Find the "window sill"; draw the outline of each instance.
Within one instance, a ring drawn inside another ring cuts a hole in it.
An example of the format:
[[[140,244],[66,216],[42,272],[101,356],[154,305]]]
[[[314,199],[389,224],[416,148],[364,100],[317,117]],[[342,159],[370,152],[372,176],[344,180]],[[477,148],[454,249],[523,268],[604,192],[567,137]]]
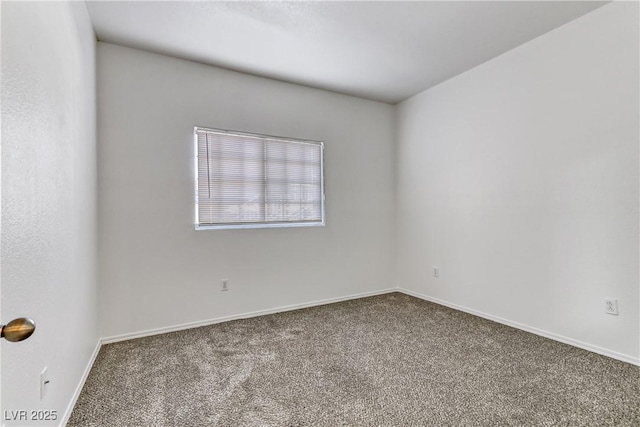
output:
[[[195,224],[195,231],[208,230],[235,229],[245,229],[268,228],[282,228],[305,227],[321,227],[325,226],[325,222],[301,222],[297,223],[291,222],[293,223],[259,223],[237,224],[202,225]]]

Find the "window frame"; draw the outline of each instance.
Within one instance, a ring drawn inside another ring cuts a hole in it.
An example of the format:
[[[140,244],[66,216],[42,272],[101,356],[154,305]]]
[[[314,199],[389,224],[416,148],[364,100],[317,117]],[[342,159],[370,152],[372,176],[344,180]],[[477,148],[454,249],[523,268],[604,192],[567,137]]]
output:
[[[325,208],[326,201],[325,194],[324,146],[324,142],[320,141],[253,133],[200,126],[194,126],[193,131],[194,165],[194,184],[195,230],[248,229],[271,228],[314,227],[323,227],[326,225]],[[251,137],[276,139],[284,141],[317,145],[320,147],[320,166],[321,217],[321,221],[308,221],[262,222],[201,224],[199,218],[199,201],[198,186],[199,180],[198,173],[199,169],[198,146],[198,131],[212,132]]]

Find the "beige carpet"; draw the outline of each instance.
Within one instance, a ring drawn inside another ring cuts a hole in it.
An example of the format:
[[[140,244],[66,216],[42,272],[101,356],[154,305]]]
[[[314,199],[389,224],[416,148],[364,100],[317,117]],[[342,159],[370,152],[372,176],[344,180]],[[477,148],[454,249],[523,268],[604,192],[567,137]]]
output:
[[[640,368],[405,295],[396,293],[210,326],[107,345],[102,348],[69,422],[69,426],[475,426],[640,426]]]

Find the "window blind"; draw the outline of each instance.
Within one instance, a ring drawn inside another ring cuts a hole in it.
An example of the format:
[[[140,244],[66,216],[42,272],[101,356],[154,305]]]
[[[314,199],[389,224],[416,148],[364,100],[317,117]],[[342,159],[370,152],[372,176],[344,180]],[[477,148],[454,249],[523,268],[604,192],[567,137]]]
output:
[[[323,143],[195,127],[197,163],[196,225],[201,228],[257,226],[324,225],[323,152]]]

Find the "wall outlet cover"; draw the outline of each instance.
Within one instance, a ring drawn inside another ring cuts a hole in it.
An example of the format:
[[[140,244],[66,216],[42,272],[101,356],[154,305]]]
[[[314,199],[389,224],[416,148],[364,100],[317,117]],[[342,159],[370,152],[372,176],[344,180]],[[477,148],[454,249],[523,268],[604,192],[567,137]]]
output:
[[[46,367],[41,371],[40,378],[40,399],[42,400],[45,396],[50,383],[48,372],[48,367]]]
[[[618,315],[618,304],[617,299],[611,298],[605,298],[605,313],[613,315]]]

